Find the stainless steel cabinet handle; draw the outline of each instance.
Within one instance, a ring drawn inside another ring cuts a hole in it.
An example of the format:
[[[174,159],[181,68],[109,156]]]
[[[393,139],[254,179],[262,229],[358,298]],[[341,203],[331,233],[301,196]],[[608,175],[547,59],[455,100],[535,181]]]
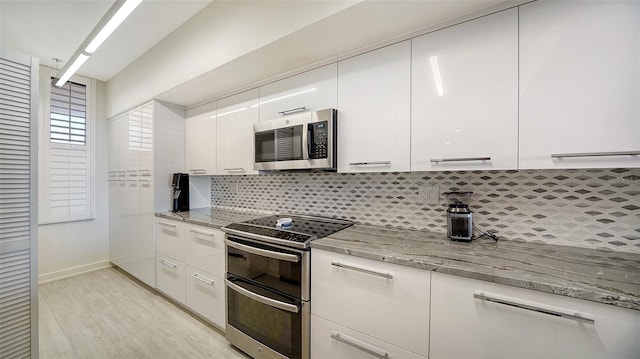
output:
[[[469,157],[467,158],[456,158],[436,159],[432,159],[429,161],[433,163],[448,162],[456,162],[477,161],[490,161],[492,157]]]
[[[173,224],[165,222],[156,222],[160,225],[168,227],[176,228],[178,226],[175,224]]]
[[[512,298],[494,294],[480,291],[475,291],[473,295],[475,299],[485,300],[486,301],[515,307],[554,316],[578,321],[589,324],[595,324],[595,320],[582,313],[562,308],[546,308],[533,303],[526,302],[515,298]]]
[[[206,173],[206,169],[191,169],[190,172],[192,172],[194,174],[204,174]]]
[[[299,112],[306,110],[306,106],[301,107],[297,108],[282,111],[278,112],[279,114],[283,116],[289,114]]]
[[[351,166],[389,166],[391,165],[391,161],[374,161],[372,162],[352,162],[348,164]]]
[[[137,171],[141,173],[141,176],[150,176],[151,172],[151,171],[147,169],[142,169],[144,170],[139,170]]]
[[[225,168],[222,170],[233,172],[245,172],[245,169],[243,168]]]
[[[215,285],[215,281],[212,280],[206,277],[202,276],[197,273],[192,273],[191,276],[192,277],[209,285]]]
[[[339,262],[335,261],[331,261],[331,265],[360,272],[373,275],[382,277],[390,279],[393,279],[393,275],[391,273],[387,272],[382,272],[362,267],[346,264]]]
[[[359,343],[360,341],[345,335],[338,332],[333,332],[330,336],[335,340],[350,346],[366,353],[377,358],[386,359],[390,358],[389,354],[383,350],[375,347],[369,344],[366,345],[372,348],[368,348],[364,345]]]
[[[126,175],[126,171],[116,171],[118,172],[120,177],[125,177]]]
[[[133,177],[137,176],[137,170],[128,170],[126,171],[127,175],[129,175]]]
[[[162,259],[158,261],[158,262],[164,265],[173,269],[174,269],[178,266],[177,265],[163,259]]]
[[[197,234],[205,235],[207,236],[214,237],[215,235],[215,233],[202,231],[195,229],[191,229],[190,232]]]
[[[555,154],[551,154],[551,158],[565,158],[588,157],[599,157],[622,156],[636,156],[640,155],[640,151],[621,151],[617,152],[604,152],[582,153],[575,153]]]
[[[228,246],[250,253],[267,257],[292,262],[300,262],[300,257],[296,255],[278,252],[261,249],[254,247],[245,245],[224,239],[224,243]]]
[[[272,299],[252,292],[237,285],[233,283],[227,279],[225,279],[225,284],[231,289],[245,296],[262,303],[270,306],[294,313],[300,312],[298,306],[283,302]]]

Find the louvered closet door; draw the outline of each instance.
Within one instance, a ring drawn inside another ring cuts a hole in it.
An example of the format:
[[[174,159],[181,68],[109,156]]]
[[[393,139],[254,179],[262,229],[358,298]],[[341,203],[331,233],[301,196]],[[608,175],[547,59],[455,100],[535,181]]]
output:
[[[34,358],[38,357],[37,294],[36,246],[37,226],[36,212],[37,208],[36,144],[38,63],[37,59],[0,50],[0,358]]]

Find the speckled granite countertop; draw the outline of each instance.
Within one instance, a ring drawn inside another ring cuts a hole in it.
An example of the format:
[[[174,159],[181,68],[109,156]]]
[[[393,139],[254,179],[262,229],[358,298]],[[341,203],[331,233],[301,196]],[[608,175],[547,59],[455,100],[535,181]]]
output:
[[[360,225],[354,226],[312,242],[310,247],[377,260],[481,280],[604,303],[640,311],[640,255],[628,253],[603,251],[555,245],[502,241],[496,244],[491,238],[467,243],[448,241],[445,234],[411,230],[406,230]]]
[[[164,212],[156,213],[155,216],[179,221],[218,228],[234,222],[240,222],[252,219],[266,216],[272,214],[270,213],[251,212],[206,208],[199,208],[184,212],[175,213],[171,212]]]
[[[640,310],[640,255],[628,253],[602,251],[572,247],[509,241],[501,241],[497,244],[489,239],[466,243],[449,241],[444,234],[430,232],[361,225],[355,225],[332,235],[311,242],[311,247],[376,260],[513,286]],[[204,208],[178,213],[165,212],[155,214],[159,217],[218,228],[233,222],[239,222],[272,214],[264,213]]]

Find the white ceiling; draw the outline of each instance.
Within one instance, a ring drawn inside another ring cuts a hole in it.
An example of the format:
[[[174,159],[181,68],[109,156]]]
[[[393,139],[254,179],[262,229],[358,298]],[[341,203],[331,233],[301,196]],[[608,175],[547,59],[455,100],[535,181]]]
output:
[[[65,64],[114,2],[109,0],[0,0],[0,47],[37,57],[43,65],[56,68],[55,57],[63,60],[59,68]],[[108,80],[210,3],[212,0],[145,0],[102,45],[79,70],[77,74],[104,81]]]

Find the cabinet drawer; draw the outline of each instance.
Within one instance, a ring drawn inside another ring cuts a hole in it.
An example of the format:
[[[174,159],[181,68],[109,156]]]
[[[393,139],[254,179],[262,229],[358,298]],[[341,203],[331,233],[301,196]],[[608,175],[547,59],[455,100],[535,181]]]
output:
[[[311,359],[328,359],[332,358],[349,359],[364,359],[381,358],[424,359],[424,357],[415,354],[340,325],[317,316],[311,315]]]
[[[432,297],[430,358],[461,358],[465,357],[488,358],[627,358],[636,357],[640,351],[640,345],[637,339],[640,332],[640,312],[598,303],[438,273],[432,273]],[[572,319],[570,315],[593,319],[595,323]],[[464,338],[464,345],[460,345],[461,334]],[[566,313],[570,317],[563,317],[558,313]]]
[[[185,254],[186,249],[185,232],[185,223],[160,218],[156,218],[156,251],[161,253],[164,255],[169,256],[182,262],[186,261]]]
[[[181,304],[185,304],[185,264],[175,259],[161,255],[157,255],[156,261],[156,285],[157,289],[169,296]]]
[[[219,230],[208,227],[186,224],[186,264],[199,269],[213,274],[219,277],[223,277],[225,270],[225,258],[224,233]]]
[[[204,318],[223,329],[225,328],[225,285],[223,279],[210,273],[205,272],[187,265],[186,276],[186,306]]]
[[[312,313],[381,340],[424,356],[428,355],[429,319],[429,304],[430,272],[422,270],[315,249],[312,249]]]

